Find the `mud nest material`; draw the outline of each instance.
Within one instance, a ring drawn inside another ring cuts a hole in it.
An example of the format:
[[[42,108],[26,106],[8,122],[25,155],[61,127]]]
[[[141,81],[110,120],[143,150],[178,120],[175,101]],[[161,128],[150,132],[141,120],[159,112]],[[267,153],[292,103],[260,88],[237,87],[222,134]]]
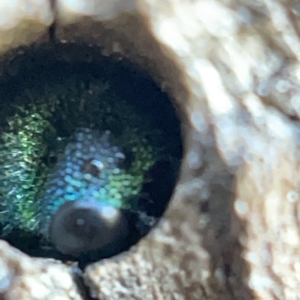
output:
[[[14,7],[8,7],[5,1],[0,4],[1,19],[7,21],[1,24],[0,43],[3,55],[12,47],[45,41],[49,38],[49,27],[55,19],[55,26],[50,29],[50,36],[62,42],[93,44],[103,47],[103,53],[107,55],[114,53],[127,58],[149,73],[170,96],[181,113],[185,145],[185,152],[180,178],[168,208],[156,229],[126,254],[88,266],[83,275],[90,294],[98,299],[143,299],[148,298],[217,299],[297,299],[299,288],[299,186],[298,182],[299,156],[299,8],[296,1],[214,1],[210,0],[189,2],[141,0],[137,1],[83,1],[74,6],[67,1],[59,0],[52,6],[47,2],[26,1],[28,10],[19,9],[24,4],[22,0]],[[26,298],[28,287],[20,284],[18,291],[21,299],[54,299],[56,290],[49,286],[49,294]],[[12,300],[15,287],[12,275],[9,285],[1,284],[3,296]],[[41,274],[37,260],[26,258],[37,272]],[[8,60],[13,74],[19,64],[12,58]],[[21,268],[20,278],[28,278],[30,272]],[[9,259],[2,255],[2,262],[7,265]],[[24,258],[20,256],[17,260],[21,264]],[[35,279],[41,283],[41,275]],[[53,286],[62,286],[61,281]]]

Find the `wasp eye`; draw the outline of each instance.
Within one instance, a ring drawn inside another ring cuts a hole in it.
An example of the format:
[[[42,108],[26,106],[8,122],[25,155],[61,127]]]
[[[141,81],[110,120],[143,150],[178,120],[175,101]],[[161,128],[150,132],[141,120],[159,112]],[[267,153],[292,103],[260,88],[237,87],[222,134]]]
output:
[[[110,205],[97,202],[92,200],[88,201],[86,200],[82,201],[78,200],[65,203],[58,209],[57,213],[53,216],[50,227],[50,238],[58,250],[65,254],[76,256],[80,255],[82,253],[102,248],[106,246],[121,242],[125,239],[128,232],[127,228],[127,224],[120,210]]]

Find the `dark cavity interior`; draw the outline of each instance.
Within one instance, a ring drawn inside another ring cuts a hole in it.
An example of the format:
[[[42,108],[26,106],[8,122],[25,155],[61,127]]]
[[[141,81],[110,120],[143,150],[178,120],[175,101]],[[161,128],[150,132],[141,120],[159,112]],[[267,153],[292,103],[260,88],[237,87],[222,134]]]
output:
[[[26,90],[33,90],[37,93],[42,90],[45,84],[63,82],[69,78],[88,83],[92,79],[101,79],[108,81],[115,94],[124,99],[132,108],[132,113],[141,115],[143,119],[150,123],[153,128],[161,132],[160,146],[164,148],[164,155],[150,169],[147,176],[152,179],[143,184],[143,187],[138,199],[137,209],[146,215],[157,219],[161,217],[165,210],[175,185],[180,165],[182,154],[180,123],[169,98],[154,82],[149,76],[129,62],[116,57],[105,57],[101,55],[101,49],[92,46],[69,44],[53,44],[43,46],[20,49],[8,58],[4,65],[4,75],[0,77],[0,133],[4,131],[7,126],[7,120],[16,112],[16,107],[29,105],[29,100],[19,96]],[[96,251],[88,251],[77,258],[59,252],[49,243],[45,243],[44,238],[37,234],[15,228],[6,234],[4,227],[8,224],[2,224],[0,230],[1,237],[17,248],[30,255],[40,257],[49,257],[67,260],[78,260],[83,265],[89,262],[112,256],[128,249],[148,233],[151,228],[143,223],[138,224],[134,215],[125,213],[128,222],[133,228],[125,239],[111,247],[109,246]],[[71,131],[68,126],[68,120],[61,118],[57,115],[52,121],[59,137],[68,138]],[[41,158],[46,164],[53,166],[57,163],[58,156],[49,154]],[[130,153],[127,148],[125,165],[130,163]],[[116,124],[112,126],[126,126],[126,124]],[[10,209],[2,205],[1,210]],[[1,199],[5,199],[6,195],[1,194]],[[51,148],[51,139],[49,139],[49,148]],[[109,101],[106,99],[98,101]]]

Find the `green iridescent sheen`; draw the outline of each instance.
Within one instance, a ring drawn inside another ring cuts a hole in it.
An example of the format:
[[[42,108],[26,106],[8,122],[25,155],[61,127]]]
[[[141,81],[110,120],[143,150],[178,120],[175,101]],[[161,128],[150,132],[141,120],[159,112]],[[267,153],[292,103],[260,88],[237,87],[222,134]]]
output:
[[[43,139],[43,133],[52,126],[47,119],[50,115],[44,106],[31,106],[26,110],[17,106],[17,112],[13,117],[7,118],[8,126],[5,131],[1,133],[0,154],[0,192],[1,198],[0,203],[1,207],[0,222],[5,226],[3,230],[5,234],[14,228],[34,228],[37,224],[35,211],[32,209],[35,199],[36,193],[41,187],[46,177],[45,166],[40,159],[46,154],[47,147]]]
[[[15,113],[7,118],[7,125],[1,128],[0,157],[0,224],[2,224],[4,235],[14,228],[38,233],[43,216],[49,215],[49,211],[40,205],[47,190],[48,179],[55,170],[56,165],[55,160],[60,161],[60,157],[63,153],[75,131],[79,128],[87,128],[102,133],[108,129],[117,145],[125,155],[125,163],[112,172],[104,188],[107,192],[105,198],[112,205],[122,208],[130,208],[136,205],[137,196],[141,191],[143,183],[147,180],[146,173],[160,157],[161,150],[157,143],[160,133],[156,130],[126,102],[115,95],[108,84],[96,79],[84,81],[74,78],[70,78],[57,82],[53,82],[37,88],[24,91],[19,97],[23,104],[15,108]],[[55,211],[61,203],[61,199],[55,203],[50,203],[49,207]],[[103,197],[98,197],[99,201],[104,201]]]

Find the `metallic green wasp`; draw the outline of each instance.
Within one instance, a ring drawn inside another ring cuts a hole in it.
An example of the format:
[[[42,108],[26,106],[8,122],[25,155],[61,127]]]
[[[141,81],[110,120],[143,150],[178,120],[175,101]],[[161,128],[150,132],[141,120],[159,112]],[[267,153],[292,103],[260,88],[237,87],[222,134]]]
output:
[[[108,245],[117,237],[125,237],[127,222],[123,212],[135,209],[138,197],[147,178],[147,172],[157,162],[161,155],[161,149],[154,140],[161,134],[149,126],[146,121],[133,111],[127,103],[113,94],[108,85],[95,80],[83,84],[80,80],[69,79],[64,82],[45,85],[41,93],[31,90],[22,93],[23,105],[18,104],[14,113],[7,120],[7,125],[1,129],[0,156],[0,222],[3,237],[15,229],[39,235],[52,242],[61,252],[77,256],[82,252]]]

